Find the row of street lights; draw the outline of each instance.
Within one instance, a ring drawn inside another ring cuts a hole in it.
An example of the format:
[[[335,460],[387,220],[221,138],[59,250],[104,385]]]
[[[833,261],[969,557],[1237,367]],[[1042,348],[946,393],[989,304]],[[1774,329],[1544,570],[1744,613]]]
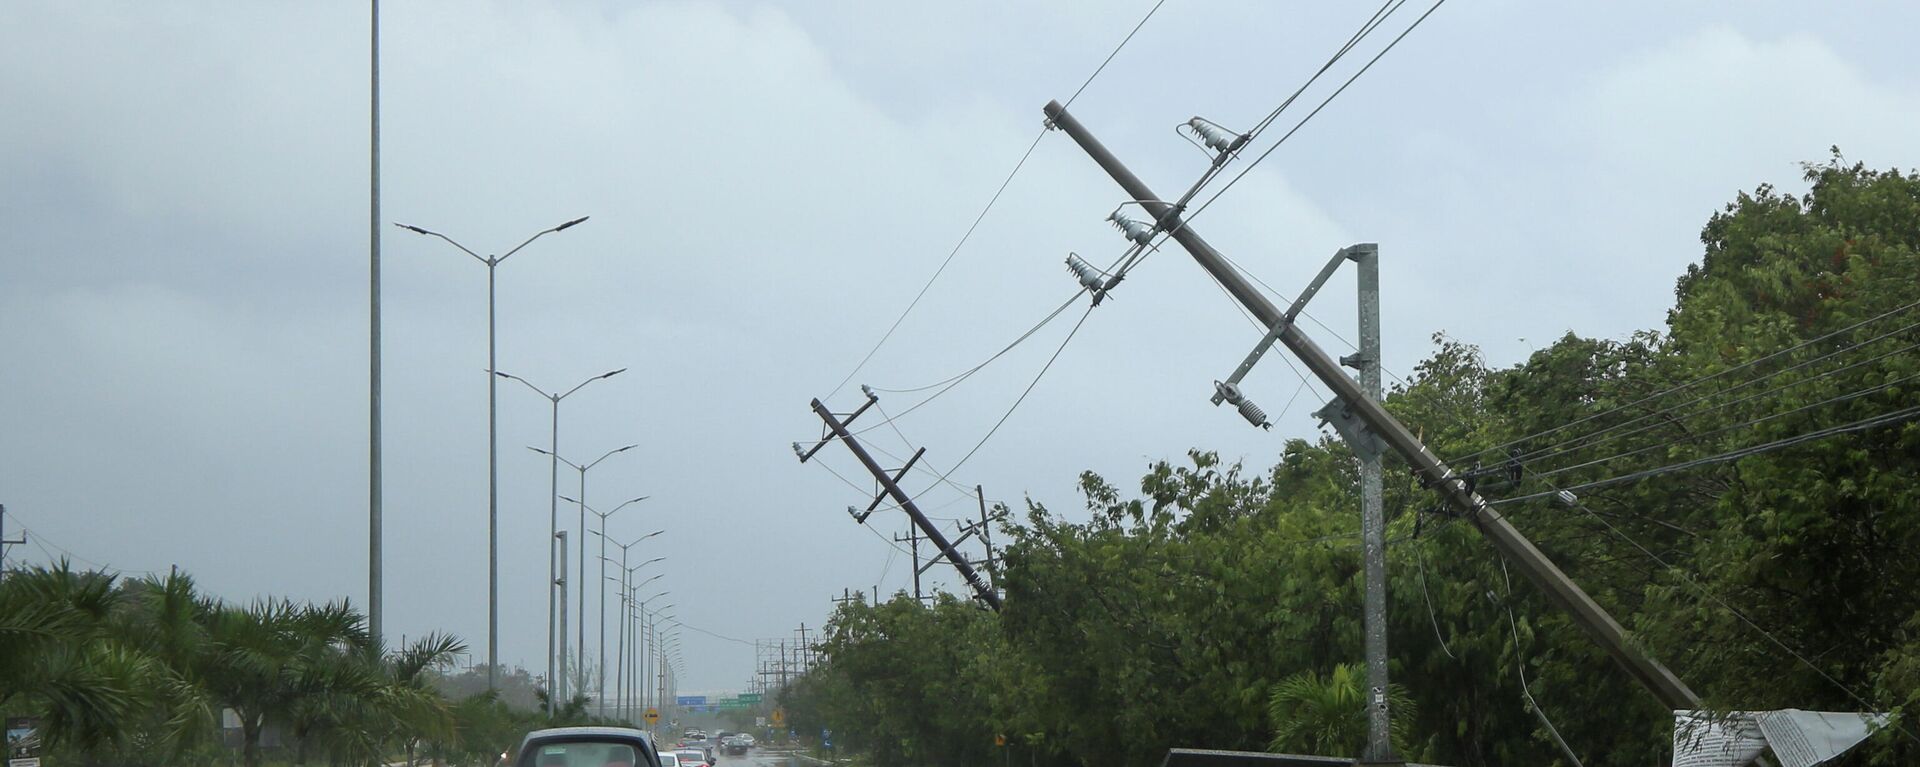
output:
[[[558,453],[558,419],[560,402],[595,381],[607,379],[626,371],[622,368],[594,376],[565,391],[547,391],[521,377],[500,371],[497,366],[496,267],[544,235],[560,232],[586,221],[588,217],[580,217],[538,232],[504,254],[483,256],[444,234],[416,226],[396,223],[400,228],[442,240],[486,265],[488,277],[488,534],[488,688],[497,688],[498,650],[498,478],[497,383],[501,378],[517,381],[549,401],[551,407],[550,442],[548,449],[529,448],[550,458],[550,481],[547,678],[550,685],[549,712],[566,696],[568,676],[563,597],[568,579],[558,547],[566,545],[558,526],[558,464],[563,462],[580,473],[578,497],[564,499],[580,507],[578,584],[585,580],[585,532],[595,532],[601,539],[600,567],[603,579],[600,584],[600,667],[596,695],[605,700],[605,611],[606,519],[623,507],[647,499],[643,495],[604,513],[594,511],[601,521],[600,531],[587,531],[585,513],[591,509],[585,501],[587,471],[612,456],[638,447],[632,444],[611,450],[593,461],[581,464],[566,460]],[[577,589],[579,622],[575,658],[585,659],[584,610],[584,584]],[[622,614],[624,618],[633,591],[622,589]],[[622,546],[624,566],[625,549],[665,531],[657,531]],[[622,574],[628,579],[641,567],[665,558],[660,556]],[[654,645],[646,656],[663,655],[660,647]],[[633,632],[622,625],[622,641]],[[632,646],[623,648],[637,659]],[[640,600],[638,606],[644,610],[647,600]],[[649,625],[647,640],[653,639]]]

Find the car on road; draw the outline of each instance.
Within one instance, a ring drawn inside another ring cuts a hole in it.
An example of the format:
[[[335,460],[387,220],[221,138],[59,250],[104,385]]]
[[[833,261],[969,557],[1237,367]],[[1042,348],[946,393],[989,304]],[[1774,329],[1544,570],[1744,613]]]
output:
[[[661,763],[661,767],[680,767],[676,756],[673,752],[659,753],[659,758]]]
[[[678,760],[680,767],[710,767],[713,763],[703,751],[693,748],[677,749],[673,753]]]
[[[746,755],[749,750],[749,746],[743,737],[735,736],[722,739],[721,744],[722,752],[727,755],[733,756]]]
[[[621,727],[563,727],[538,730],[528,733],[522,741],[511,763],[511,767],[665,767],[650,735],[641,730]]]
[[[706,738],[705,733],[695,734],[683,739],[676,748],[699,750],[704,754],[706,763],[710,765],[717,761],[717,746],[713,741]]]

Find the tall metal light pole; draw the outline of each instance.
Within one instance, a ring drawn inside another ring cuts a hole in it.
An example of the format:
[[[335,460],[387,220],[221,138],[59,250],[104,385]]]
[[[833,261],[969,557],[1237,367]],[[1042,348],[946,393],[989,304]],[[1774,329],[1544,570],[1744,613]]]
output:
[[[379,74],[379,0],[370,0],[370,240],[369,431],[369,588],[368,609],[369,631],[376,646],[381,641],[383,625],[383,510],[381,410],[381,366],[380,239]]]
[[[582,503],[583,508],[593,512],[600,519],[601,527],[598,532],[601,541],[600,562],[600,570],[603,577],[599,599],[599,620],[597,646],[598,651],[599,675],[598,688],[603,695],[604,691],[605,673],[604,621],[605,603],[604,584],[606,559],[605,554],[606,539],[605,534],[607,520],[610,516],[626,506],[646,499],[650,496],[642,496],[623,503],[610,511],[603,513],[594,510]]]
[[[584,664],[584,591],[585,543],[588,536],[585,515],[590,509],[584,504],[587,471],[613,455],[633,449],[638,444],[631,444],[609,451],[593,461],[583,465],[572,462],[563,457],[535,447],[528,448],[536,453],[547,454],[579,472],[579,486],[577,500],[560,495],[560,499],[580,506],[580,519],[578,541],[578,580],[583,585],[576,596],[577,612],[580,618],[576,654],[578,661]],[[604,643],[604,610],[602,609],[601,643]],[[603,533],[606,516],[610,516],[613,512],[601,516]],[[604,538],[599,556],[605,557]],[[601,585],[601,598],[604,602],[604,581]],[[628,503],[644,500],[644,496]],[[601,574],[604,578],[604,563]]]
[[[519,382],[551,403],[551,448],[545,452],[550,458],[550,519],[549,544],[549,611],[547,661],[548,679],[563,680],[566,674],[566,661],[564,643],[564,627],[556,629],[555,617],[558,606],[555,599],[556,587],[561,593],[565,590],[567,575],[558,563],[554,546],[561,541],[557,520],[557,469],[558,465],[557,442],[558,409],[561,401],[595,381],[609,378],[623,372],[627,368],[621,368],[586,379],[563,393],[548,392],[521,377],[496,370],[494,376]],[[553,713],[556,704],[550,694],[549,699],[549,714]],[[555,686],[565,688],[563,681]]]
[[[563,231],[589,219],[584,216],[536,233],[503,255],[484,257],[443,234],[416,226],[395,222],[396,226],[420,234],[439,238],[471,256],[487,267],[488,281],[488,353],[489,505],[488,518],[489,540],[488,689],[497,689],[496,680],[498,665],[498,565],[497,390],[496,357],[495,272],[498,265],[534,241],[547,234]]]

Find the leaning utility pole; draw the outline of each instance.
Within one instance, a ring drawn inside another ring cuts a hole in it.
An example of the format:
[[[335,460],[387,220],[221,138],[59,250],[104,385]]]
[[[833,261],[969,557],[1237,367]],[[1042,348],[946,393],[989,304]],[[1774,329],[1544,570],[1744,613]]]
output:
[[[918,507],[913,498],[899,488],[898,481],[907,471],[906,466],[892,474],[882,468],[848,430],[848,425],[878,401],[877,395],[863,386],[868,401],[844,419],[833,413],[818,399],[812,400],[811,407],[822,420],[829,433],[821,438],[810,450],[796,443],[792,446],[803,463],[836,438],[844,443],[881,486],[911,518],[920,531],[962,576],[981,601],[998,612],[1002,605],[998,594],[982,580],[978,573]],[[869,512],[881,501],[877,496]]]
[[[1167,232],[1234,298],[1270,330],[1270,336],[1286,346],[1337,397],[1324,412],[1347,439],[1378,439],[1408,462],[1428,486],[1436,488],[1457,513],[1474,523],[1495,547],[1620,664],[1671,709],[1699,709],[1699,696],[1672,672],[1628,641],[1622,626],[1480,496],[1467,481],[1433,454],[1415,435],[1387,411],[1294,324],[1182,218],[1184,211],[1162,200],[1056,101],[1045,106],[1046,124],[1064,131],[1153,218],[1155,230]]]

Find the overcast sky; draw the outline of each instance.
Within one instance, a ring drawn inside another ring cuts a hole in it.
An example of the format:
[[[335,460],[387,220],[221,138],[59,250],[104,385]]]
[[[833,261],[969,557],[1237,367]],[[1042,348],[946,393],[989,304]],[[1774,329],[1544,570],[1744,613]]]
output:
[[[484,658],[486,618],[486,269],[449,246],[384,224],[428,226],[489,254],[581,214],[592,221],[534,244],[499,268],[499,368],[553,390],[622,366],[561,405],[560,453],[578,462],[638,442],[589,474],[589,504],[652,495],[612,518],[615,539],[667,530],[635,551],[670,557],[662,580],[680,621],[745,641],[818,627],[843,589],[910,588],[910,567],[883,539],[906,530],[898,510],[856,526],[843,509],[867,500],[827,470],[867,484],[843,447],[801,466],[788,445],[819,433],[808,400],[832,392],[932,274],[1039,131],[1043,104],[1070,96],[1152,3],[390,2],[381,9],[388,632],[457,632]],[[135,574],[181,566],[221,597],[366,598],[368,19],[364,3],[8,2],[0,5],[0,485],[9,538],[25,524],[34,543],[8,552],[14,565],[61,555]],[[1830,144],[1875,167],[1920,165],[1920,60],[1911,47],[1920,9],[1906,2],[1579,3],[1453,0],[1194,223],[1208,239],[1289,298],[1342,245],[1381,243],[1387,368],[1405,376],[1439,332],[1480,346],[1502,366],[1566,331],[1611,338],[1659,326],[1708,214],[1762,181],[1800,189],[1798,162],[1825,160]],[[1289,437],[1314,435],[1315,392],[1281,409],[1301,384],[1276,353],[1245,384],[1279,424],[1263,434],[1206,398],[1260,335],[1177,248],[1150,258],[1086,323],[1017,412],[951,479],[1017,505],[1025,497],[1077,515],[1076,474],[1089,468],[1131,488],[1148,463],[1205,447],[1264,469]],[[1208,159],[1171,130],[1194,114],[1246,129],[1300,84],[1373,10],[1373,3],[1169,1],[1074,104],[1072,111],[1164,197],[1185,189]],[[1104,263],[1125,244],[1102,220],[1124,195],[1064,134],[1051,133],[918,308],[831,405],[854,408],[858,382],[898,390],[939,381],[980,362],[1072,294],[1067,251]],[[543,668],[548,477],[548,403],[510,381],[500,388],[502,662]],[[1082,313],[1077,307],[947,395],[869,436],[875,447],[949,470],[1008,409]],[[687,630],[685,691],[740,689],[753,672],[752,647]],[[1427,6],[1414,0],[1261,139],[1264,148]],[[1353,337],[1351,275],[1343,272],[1310,311],[1338,336]],[[931,489],[922,501],[939,518],[973,511],[959,491]],[[883,394],[882,408],[902,412],[925,394]],[[1329,353],[1350,351],[1328,331],[1308,325]]]

